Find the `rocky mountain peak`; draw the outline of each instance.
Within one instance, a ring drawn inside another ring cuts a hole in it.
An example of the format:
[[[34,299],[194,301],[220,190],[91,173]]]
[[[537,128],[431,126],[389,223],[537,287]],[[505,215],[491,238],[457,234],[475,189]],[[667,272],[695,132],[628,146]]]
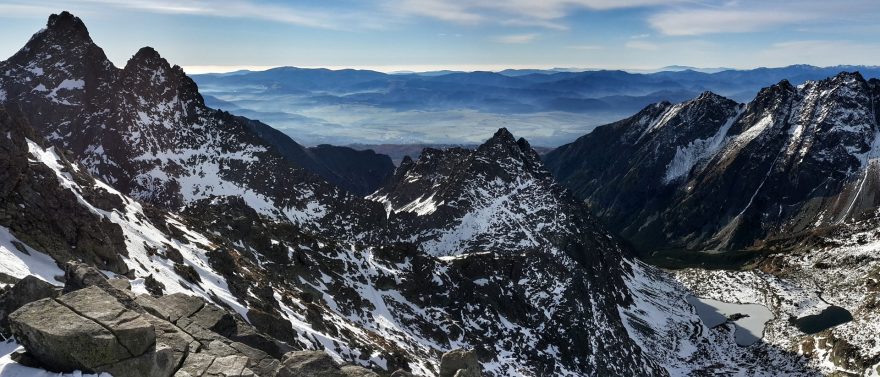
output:
[[[153,47],[145,46],[138,50],[135,54],[129,61],[126,66],[139,66],[157,69],[170,69],[170,65]]]
[[[193,113],[204,106],[204,101],[194,81],[190,79],[178,65],[173,66],[152,47],[147,46],[140,49],[129,60],[123,70],[123,85],[134,90],[138,96],[151,98],[156,101],[173,102],[177,98],[184,105],[189,107],[186,112]]]
[[[515,143],[516,139],[510,131],[502,127],[494,133],[492,137],[483,144],[494,144]]]
[[[65,33],[69,35],[76,35],[89,37],[88,31],[85,25],[80,18],[77,17],[67,11],[63,11],[59,14],[51,14],[47,23],[47,30],[50,31],[60,33]]]
[[[532,150],[528,142],[522,138],[518,140],[505,128],[500,128],[491,138],[477,148],[474,155],[476,165],[486,165],[478,170],[489,172],[497,170],[497,168],[501,168],[504,173],[515,175],[521,173],[521,170],[533,170],[541,165],[540,159],[536,152]]]
[[[28,42],[11,60],[23,63],[35,57],[39,57],[41,53],[46,53],[54,47],[58,52],[70,50],[77,51],[84,51],[95,46],[84,23],[77,17],[66,11],[59,14],[54,14],[49,17],[46,27],[35,34],[32,37]]]

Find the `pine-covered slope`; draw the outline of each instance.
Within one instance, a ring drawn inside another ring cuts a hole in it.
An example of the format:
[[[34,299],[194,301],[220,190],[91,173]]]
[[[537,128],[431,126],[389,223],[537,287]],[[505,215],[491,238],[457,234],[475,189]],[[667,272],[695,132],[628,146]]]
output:
[[[633,117],[605,127],[549,154],[546,159],[551,171],[568,187],[593,206],[595,213],[645,252],[664,249],[691,250],[715,249],[724,251],[758,248],[767,240],[858,217],[880,206],[874,194],[879,188],[875,179],[878,126],[875,98],[880,92],[880,81],[865,81],[858,73],[842,73],[835,77],[794,87],[784,81],[761,91],[752,102],[742,105],[708,94],[690,102],[674,106],[666,104],[650,107]],[[693,112],[679,112],[690,107]]]

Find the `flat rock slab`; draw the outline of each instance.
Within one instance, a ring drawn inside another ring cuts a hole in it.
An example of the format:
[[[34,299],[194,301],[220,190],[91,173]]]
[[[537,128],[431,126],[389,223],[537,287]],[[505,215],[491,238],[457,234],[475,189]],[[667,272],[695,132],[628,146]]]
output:
[[[243,356],[229,356],[219,357],[203,353],[189,355],[175,375],[175,377],[249,377],[254,376],[253,372],[247,368],[248,358]]]
[[[13,333],[32,355],[48,368],[56,371],[93,370],[97,367],[114,363],[127,359],[133,356],[111,331],[92,320],[82,316],[51,298],[46,298],[26,305],[10,315],[10,327]]]
[[[63,295],[58,298],[58,302],[66,306],[80,315],[96,322],[107,329],[115,335],[120,343],[129,351],[131,356],[138,356],[144,354],[155,344],[156,338],[154,326],[139,314],[127,309],[115,298],[98,287],[89,287]]]

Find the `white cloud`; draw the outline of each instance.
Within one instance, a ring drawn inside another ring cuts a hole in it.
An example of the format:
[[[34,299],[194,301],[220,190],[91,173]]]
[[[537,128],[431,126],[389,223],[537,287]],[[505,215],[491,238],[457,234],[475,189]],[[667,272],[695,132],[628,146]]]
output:
[[[80,4],[115,7],[156,13],[194,15],[229,18],[243,18],[263,20],[315,28],[326,29],[379,28],[383,25],[395,21],[387,16],[379,21],[379,17],[371,12],[362,10],[356,13],[315,9],[285,5],[278,5],[262,4],[249,0],[192,0],[184,2],[168,0],[143,1],[137,0],[77,0]]]
[[[772,44],[767,48],[757,53],[752,57],[755,61],[759,61],[768,66],[783,66],[807,62],[811,64],[824,66],[845,65],[876,65],[880,55],[880,44],[866,43],[859,43],[843,40],[796,40]]]
[[[603,50],[605,46],[595,45],[572,45],[567,47],[570,49],[586,51],[592,51]]]
[[[649,18],[650,25],[665,35],[680,36],[689,36],[716,33],[733,33],[758,31],[793,23],[814,19],[819,16],[811,12],[802,12],[789,10],[783,11],[766,9],[756,10],[707,9],[691,9],[662,12]]]
[[[626,48],[641,50],[648,51],[655,51],[660,49],[660,46],[654,43],[646,41],[640,40],[632,40],[626,42],[625,45]]]
[[[49,6],[42,5],[22,4],[8,3],[6,4],[0,4],[0,17],[5,17],[9,18],[16,17],[46,17],[47,15],[57,11],[57,9]]]
[[[497,36],[491,40],[499,43],[510,44],[522,44],[529,43],[533,41],[538,38],[539,34],[516,34],[512,35]]]
[[[464,24],[474,24],[492,22],[504,25],[525,26],[534,26],[562,30],[569,28],[558,21],[578,10],[610,10],[615,9],[667,5],[685,0],[512,0],[500,1],[478,0],[386,0],[384,8],[395,13],[410,16],[420,16]]]

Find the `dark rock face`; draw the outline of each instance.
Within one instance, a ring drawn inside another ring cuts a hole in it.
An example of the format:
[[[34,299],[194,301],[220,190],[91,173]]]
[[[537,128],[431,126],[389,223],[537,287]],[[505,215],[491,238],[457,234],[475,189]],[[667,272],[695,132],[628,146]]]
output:
[[[80,204],[76,194],[60,187],[57,173],[45,165],[29,163],[38,156],[31,155],[31,149],[35,149],[38,138],[23,118],[23,113],[16,108],[5,109],[0,106],[0,183],[0,225],[9,229],[16,237],[40,251],[48,254],[61,264],[71,260],[82,260],[107,270],[122,274],[128,273],[128,268],[121,258],[127,254],[121,229],[116,225],[94,214]],[[59,166],[60,171],[71,175],[76,181],[93,183],[94,179],[69,162],[63,154],[56,153],[44,157]],[[103,198],[105,203],[122,202],[119,197],[97,189],[90,189],[78,194],[91,199]]]
[[[427,339],[444,346],[456,341],[481,346],[477,351],[484,362],[502,362],[499,355],[512,353],[528,360],[528,368],[538,375],[558,374],[562,364],[586,374],[614,373],[621,370],[663,374],[635,345],[628,342],[615,305],[627,303],[627,294],[621,279],[623,250],[592,220],[588,210],[557,186],[528,145],[503,130],[476,151],[454,150],[428,150],[420,160],[403,164],[393,181],[371,198],[391,201],[390,205],[400,207],[424,195],[438,199],[436,210],[419,213],[389,211],[386,228],[381,228],[363,242],[371,248],[345,244],[326,233],[316,235],[290,224],[269,221],[235,197],[196,202],[183,213],[191,227],[209,235],[214,244],[241,246],[209,253],[212,268],[222,273],[234,294],[247,302],[249,320],[261,330],[287,340],[289,335],[281,318],[293,316],[348,346],[339,353],[343,359],[354,361],[366,354],[380,355],[390,370],[421,364],[420,360],[433,359],[415,339]],[[458,239],[454,237],[475,218],[487,219],[480,232]],[[383,325],[376,308],[388,308],[397,322],[392,329]],[[590,339],[620,339],[613,348],[591,347]],[[526,335],[517,329],[566,328],[566,333],[533,331]],[[303,348],[322,347],[318,341],[296,338]],[[558,352],[550,354],[532,345],[552,345]],[[350,323],[365,332],[353,332],[340,323]],[[374,338],[394,339],[394,343],[375,343]],[[592,364],[589,357],[615,362]],[[467,324],[481,322],[479,329]],[[547,296],[535,292],[556,292]]]
[[[240,118],[250,129],[276,150],[280,155],[311,172],[319,175],[328,182],[359,196],[364,196],[373,192],[386,182],[389,177],[394,173],[395,167],[390,157],[370,151],[358,151],[348,147],[321,145],[314,147],[306,148],[297,143],[284,133],[258,121],[253,121]]]
[[[761,248],[768,240],[851,219],[859,219],[867,211],[876,209],[880,204],[872,193],[880,188],[875,180],[878,126],[875,97],[880,93],[880,81],[865,81],[858,73],[842,73],[835,77],[794,87],[785,81],[761,91],[753,102],[743,106],[710,94],[679,105],[660,104],[649,107],[633,117],[604,127],[548,154],[546,161],[552,172],[580,198],[586,200],[601,219],[644,252],[667,249],[688,250],[715,249],[725,251]]]

